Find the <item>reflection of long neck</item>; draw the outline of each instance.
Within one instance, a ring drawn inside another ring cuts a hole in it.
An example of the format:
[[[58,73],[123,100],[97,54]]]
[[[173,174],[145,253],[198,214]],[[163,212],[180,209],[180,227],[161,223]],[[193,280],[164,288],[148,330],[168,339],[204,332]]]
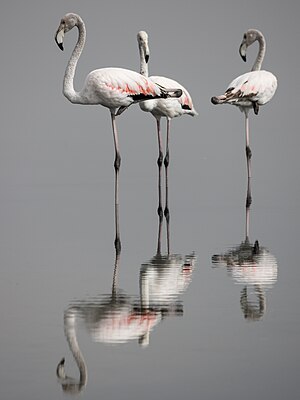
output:
[[[63,94],[73,103],[84,103],[83,99],[81,99],[80,93],[76,92],[74,88],[74,79],[77,63],[82,52],[85,43],[86,33],[85,27],[84,23],[80,17],[78,17],[77,28],[78,26],[78,39],[69,61],[65,72],[63,86]]]
[[[64,319],[64,327],[65,335],[74,358],[78,367],[80,375],[79,382],[74,379],[66,376],[65,374],[63,360],[59,365],[57,371],[58,376],[60,379],[64,390],[73,393],[77,393],[81,391],[85,387],[87,383],[87,369],[85,361],[81,352],[79,346],[77,339],[75,326],[76,322],[76,311],[70,309],[65,312]]]
[[[265,54],[266,48],[266,44],[265,39],[262,33],[258,31],[257,34],[257,39],[256,39],[259,43],[259,50],[258,54],[251,71],[256,71],[261,70],[262,64]]]

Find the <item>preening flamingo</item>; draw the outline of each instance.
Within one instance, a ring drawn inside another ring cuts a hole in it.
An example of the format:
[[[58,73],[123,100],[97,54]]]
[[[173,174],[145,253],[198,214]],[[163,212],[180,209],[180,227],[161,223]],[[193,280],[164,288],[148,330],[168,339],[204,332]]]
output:
[[[182,95],[177,98],[160,99],[158,98],[145,102],[140,102],[140,108],[144,111],[149,112],[156,118],[159,152],[159,156],[157,162],[159,170],[159,202],[158,213],[160,218],[162,218],[161,187],[161,171],[163,160],[163,148],[161,136],[160,123],[161,117],[166,117],[167,121],[167,128],[166,151],[164,160],[164,164],[166,169],[166,182],[167,180],[167,170],[169,163],[169,146],[170,124],[171,119],[185,114],[193,116],[198,115],[193,105],[192,98],[186,89],[175,80],[161,76],[151,76],[150,78],[153,82],[166,88],[180,88],[182,91]],[[148,63],[150,54],[148,40],[148,34],[144,31],[140,31],[137,35],[140,57],[140,72],[143,76],[148,77]],[[165,216],[168,218],[168,201],[166,196]]]
[[[72,13],[67,13],[61,20],[55,35],[55,41],[62,51],[63,49],[63,40],[65,34],[75,27],[78,27],[78,39],[67,66],[64,77],[63,88],[63,93],[69,101],[76,104],[91,105],[101,105],[109,108],[111,116],[115,151],[115,159],[114,163],[115,173],[115,210],[117,211],[119,202],[118,197],[118,179],[121,160],[119,148],[118,137],[115,118],[119,115],[132,104],[144,100],[149,99],[173,97],[181,96],[181,90],[173,90],[165,89],[139,73],[130,70],[119,68],[107,68],[97,69],[89,73],[86,78],[84,86],[80,92],[76,92],[73,84],[76,67],[84,46],[86,37],[86,32],[85,25],[82,19],[79,15]],[[120,248],[120,240],[117,228],[116,245]]]
[[[252,107],[256,115],[259,111],[259,107],[269,102],[274,95],[277,88],[277,78],[270,72],[261,70],[262,63],[265,55],[266,47],[266,42],[262,33],[255,29],[249,29],[244,35],[239,50],[240,55],[246,63],[246,52],[248,47],[256,41],[259,43],[259,49],[258,54],[251,71],[238,77],[231,82],[223,95],[215,96],[210,99],[213,104],[221,104],[225,103],[234,105],[239,107],[241,111],[245,114],[246,148],[247,167],[248,177],[249,179],[251,176],[251,152],[249,140],[249,122],[248,115]]]

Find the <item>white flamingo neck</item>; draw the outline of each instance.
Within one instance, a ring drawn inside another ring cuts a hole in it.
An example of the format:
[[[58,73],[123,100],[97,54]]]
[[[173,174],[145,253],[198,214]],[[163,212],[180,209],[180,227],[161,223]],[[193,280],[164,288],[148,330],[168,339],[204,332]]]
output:
[[[266,44],[264,36],[259,32],[258,35],[257,39],[259,43],[259,49],[258,54],[251,71],[256,71],[261,70],[263,59],[264,61],[264,58],[266,50]]]
[[[73,103],[82,103],[80,96],[80,93],[76,92],[74,88],[74,79],[77,63],[82,52],[85,43],[86,35],[86,31],[84,23],[82,19],[78,15],[78,21],[76,25],[78,29],[78,39],[74,49],[70,58],[65,72],[63,86],[63,93],[66,98]]]
[[[145,53],[144,48],[140,45],[139,44],[140,61],[140,74],[146,77],[149,77],[148,63],[146,63],[145,58]]]

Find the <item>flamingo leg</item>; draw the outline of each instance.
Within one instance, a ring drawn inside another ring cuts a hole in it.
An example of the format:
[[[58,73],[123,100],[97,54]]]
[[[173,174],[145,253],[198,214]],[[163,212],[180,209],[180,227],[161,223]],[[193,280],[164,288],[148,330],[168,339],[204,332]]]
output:
[[[167,251],[169,255],[170,253],[170,233],[169,224],[170,220],[169,205],[169,195],[168,191],[169,191],[168,177],[169,157],[169,146],[170,126],[170,122],[171,122],[170,118],[167,118],[167,127],[166,148],[166,154],[164,159],[165,171],[165,205],[164,214],[166,219],[167,229]]]
[[[250,208],[252,202],[251,185],[251,180],[248,176],[247,192],[246,199],[246,209]]]
[[[246,241],[249,240],[249,233],[250,215],[250,207],[252,200],[251,194],[251,190],[250,179],[248,178],[247,192],[246,201],[246,218],[245,231],[245,235]]]
[[[247,167],[248,179],[251,178],[251,161],[252,153],[250,147],[250,140],[249,125],[249,121],[248,112],[249,111],[245,112],[245,128],[246,146],[246,153]]]
[[[162,191],[161,187],[162,175],[163,152],[162,140],[161,136],[160,123],[160,118],[157,118],[157,133],[158,139],[159,153],[157,161],[158,169],[158,198],[159,202],[157,211],[159,217],[159,221],[163,221],[162,201]]]
[[[115,159],[114,163],[115,175],[115,240],[114,245],[115,243],[116,254],[120,254],[121,250],[121,246],[119,226],[119,174],[121,162],[121,158],[119,150],[119,145],[117,129],[116,124],[116,117],[114,112],[111,112],[111,117],[113,133],[115,152]]]
[[[119,265],[120,261],[120,251],[119,253],[116,247],[116,249],[115,260],[113,276],[112,291],[112,299],[116,299],[117,295],[118,281]]]

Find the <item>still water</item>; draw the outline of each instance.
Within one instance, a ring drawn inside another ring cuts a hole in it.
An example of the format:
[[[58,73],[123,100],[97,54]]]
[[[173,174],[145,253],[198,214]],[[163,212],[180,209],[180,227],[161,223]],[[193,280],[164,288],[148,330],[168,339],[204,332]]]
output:
[[[280,208],[255,205],[255,198],[250,206],[245,207],[244,195],[241,204],[223,204],[217,201],[204,205],[189,201],[189,210],[182,201],[191,191],[176,201],[176,187],[170,194],[170,224],[164,218],[159,222],[153,201],[135,210],[126,202],[127,212],[121,202],[120,217],[121,252],[115,251],[113,244],[114,234],[113,206],[103,211],[103,193],[113,193],[112,181],[100,184],[6,186],[2,199],[0,307],[1,313],[1,364],[0,391],[2,400],[25,399],[63,399],[68,395],[79,395],[85,399],[201,399],[269,399],[296,398],[298,393],[299,351],[299,268],[296,257],[298,253],[292,239],[299,231],[299,216],[297,210],[284,205]]]

